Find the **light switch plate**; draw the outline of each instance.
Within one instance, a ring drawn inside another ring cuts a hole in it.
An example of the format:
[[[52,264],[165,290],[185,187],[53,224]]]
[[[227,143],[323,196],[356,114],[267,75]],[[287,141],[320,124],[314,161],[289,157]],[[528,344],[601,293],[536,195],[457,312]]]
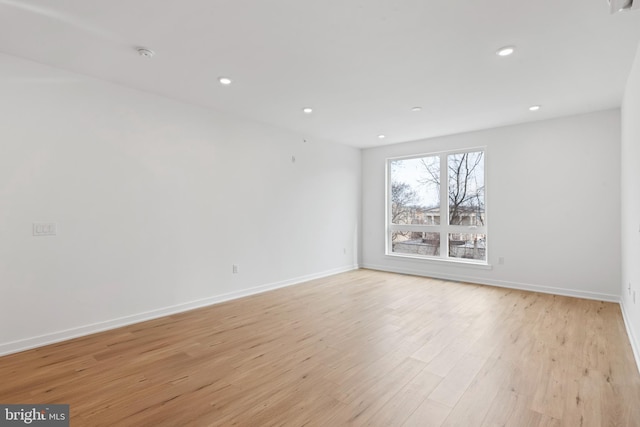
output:
[[[57,223],[41,222],[33,222],[33,236],[53,236],[57,235]]]

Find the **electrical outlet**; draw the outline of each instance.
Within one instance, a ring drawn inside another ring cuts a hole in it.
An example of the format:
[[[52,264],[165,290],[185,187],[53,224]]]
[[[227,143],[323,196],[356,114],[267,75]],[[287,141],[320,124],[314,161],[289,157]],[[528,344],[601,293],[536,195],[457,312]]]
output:
[[[232,270],[233,274],[238,274],[239,272],[239,266],[237,264],[233,264],[232,266]]]
[[[498,263],[499,265],[503,265],[505,260],[504,261],[504,257],[499,257],[498,259]]]
[[[343,250],[343,254],[346,254],[347,252],[346,247],[344,247]]]

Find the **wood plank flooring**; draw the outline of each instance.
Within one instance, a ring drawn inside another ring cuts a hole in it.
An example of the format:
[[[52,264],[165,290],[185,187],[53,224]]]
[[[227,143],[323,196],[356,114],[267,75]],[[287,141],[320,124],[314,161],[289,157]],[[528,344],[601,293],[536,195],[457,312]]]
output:
[[[0,358],[0,403],[70,403],[71,426],[343,426],[517,426],[640,426],[640,379],[617,304],[564,297],[365,270],[360,270]]]

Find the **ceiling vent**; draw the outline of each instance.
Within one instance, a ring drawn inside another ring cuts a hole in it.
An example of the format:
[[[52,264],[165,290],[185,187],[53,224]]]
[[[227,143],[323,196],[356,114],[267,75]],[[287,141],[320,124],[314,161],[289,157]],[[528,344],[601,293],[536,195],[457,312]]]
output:
[[[640,0],[607,0],[610,6],[610,10],[611,14],[623,11],[635,10],[640,9]]]

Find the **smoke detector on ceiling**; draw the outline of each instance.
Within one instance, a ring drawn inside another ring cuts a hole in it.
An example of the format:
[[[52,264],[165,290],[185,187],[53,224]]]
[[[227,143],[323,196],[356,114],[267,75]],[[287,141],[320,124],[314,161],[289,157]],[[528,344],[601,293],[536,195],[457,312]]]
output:
[[[144,58],[151,58],[155,55],[154,51],[151,50],[147,48],[141,47],[136,48],[136,49],[139,55]]]
[[[610,7],[610,12],[613,14],[622,11],[627,11],[631,10],[640,9],[640,0],[608,0]]]

